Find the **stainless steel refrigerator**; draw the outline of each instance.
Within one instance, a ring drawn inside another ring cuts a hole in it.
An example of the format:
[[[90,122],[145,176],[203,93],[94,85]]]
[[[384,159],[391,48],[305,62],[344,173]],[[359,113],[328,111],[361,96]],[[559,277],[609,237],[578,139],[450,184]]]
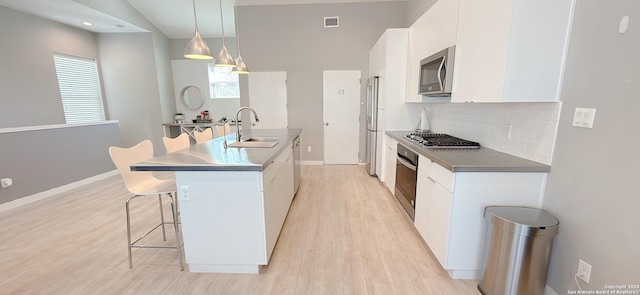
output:
[[[375,76],[368,80],[366,105],[367,111],[367,140],[366,138],[367,146],[367,163],[366,167],[369,174],[372,176],[376,176],[376,166],[381,164],[376,162],[377,122],[378,120],[378,89],[379,77]]]

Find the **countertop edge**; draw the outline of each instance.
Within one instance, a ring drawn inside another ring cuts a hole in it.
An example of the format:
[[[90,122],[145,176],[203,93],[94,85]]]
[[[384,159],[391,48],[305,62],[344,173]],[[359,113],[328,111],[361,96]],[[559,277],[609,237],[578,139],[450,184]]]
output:
[[[499,152],[489,148],[483,147],[481,148],[494,153],[498,153],[503,155],[503,157],[508,158],[512,157],[530,163],[530,165],[512,166],[503,166],[499,165],[491,166],[484,166],[452,164],[440,158],[432,153],[430,153],[428,149],[421,148],[416,144],[407,139],[403,136],[399,136],[398,133],[402,133],[404,131],[385,131],[385,135],[389,136],[413,151],[429,159],[450,171],[455,172],[517,172],[524,173],[528,172],[533,173],[549,173],[551,166],[540,163],[501,152]],[[409,130],[404,133],[410,132]]]
[[[265,157],[263,163],[231,164],[211,164],[193,165],[188,163],[183,165],[174,164],[147,163],[157,157],[155,157],[149,160],[134,164],[130,166],[131,171],[177,171],[181,172],[192,171],[254,171],[261,172],[265,170],[295,139],[301,135],[302,129],[296,128],[280,129],[280,131],[288,133],[283,136],[279,136],[281,139],[278,145],[273,147],[273,152],[269,157]],[[262,136],[260,128],[255,130],[248,130],[243,133],[244,136]],[[229,144],[235,141],[235,133],[226,135]],[[223,137],[213,138],[213,141],[222,141]],[[247,149],[245,148],[229,147],[226,149]]]

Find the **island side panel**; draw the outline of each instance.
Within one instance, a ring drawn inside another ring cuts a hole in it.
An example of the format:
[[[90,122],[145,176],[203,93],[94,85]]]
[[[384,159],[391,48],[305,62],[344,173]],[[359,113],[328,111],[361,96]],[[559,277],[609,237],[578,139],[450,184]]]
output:
[[[197,265],[197,271],[225,272],[225,266],[257,266],[266,262],[265,252],[264,213],[261,189],[261,172],[255,171],[177,171],[176,176],[181,214],[182,230],[186,262],[190,265]],[[182,190],[183,186],[189,187],[190,197],[186,200]],[[238,272],[232,270],[239,268],[228,267],[229,272]]]

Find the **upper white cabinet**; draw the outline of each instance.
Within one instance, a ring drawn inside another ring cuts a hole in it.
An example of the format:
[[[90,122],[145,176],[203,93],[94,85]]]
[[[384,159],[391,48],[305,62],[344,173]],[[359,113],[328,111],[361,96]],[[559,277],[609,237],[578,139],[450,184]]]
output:
[[[457,28],[456,53],[451,102],[534,102],[557,101],[560,93],[572,14],[575,0],[491,0],[487,1],[467,0],[460,0]]]
[[[424,97],[418,93],[419,66],[420,60],[446,48],[456,44],[456,34],[458,18],[458,10],[459,0],[439,0],[423,15],[410,26],[409,31],[409,44],[408,49],[406,90],[405,97],[406,102],[448,101],[450,98],[436,98]]]

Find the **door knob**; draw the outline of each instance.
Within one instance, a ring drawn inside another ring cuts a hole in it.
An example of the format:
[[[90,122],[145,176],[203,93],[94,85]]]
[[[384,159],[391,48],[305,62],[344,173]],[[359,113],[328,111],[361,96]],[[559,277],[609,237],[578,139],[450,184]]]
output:
[[[326,126],[329,126],[329,123],[328,122],[323,124]]]

